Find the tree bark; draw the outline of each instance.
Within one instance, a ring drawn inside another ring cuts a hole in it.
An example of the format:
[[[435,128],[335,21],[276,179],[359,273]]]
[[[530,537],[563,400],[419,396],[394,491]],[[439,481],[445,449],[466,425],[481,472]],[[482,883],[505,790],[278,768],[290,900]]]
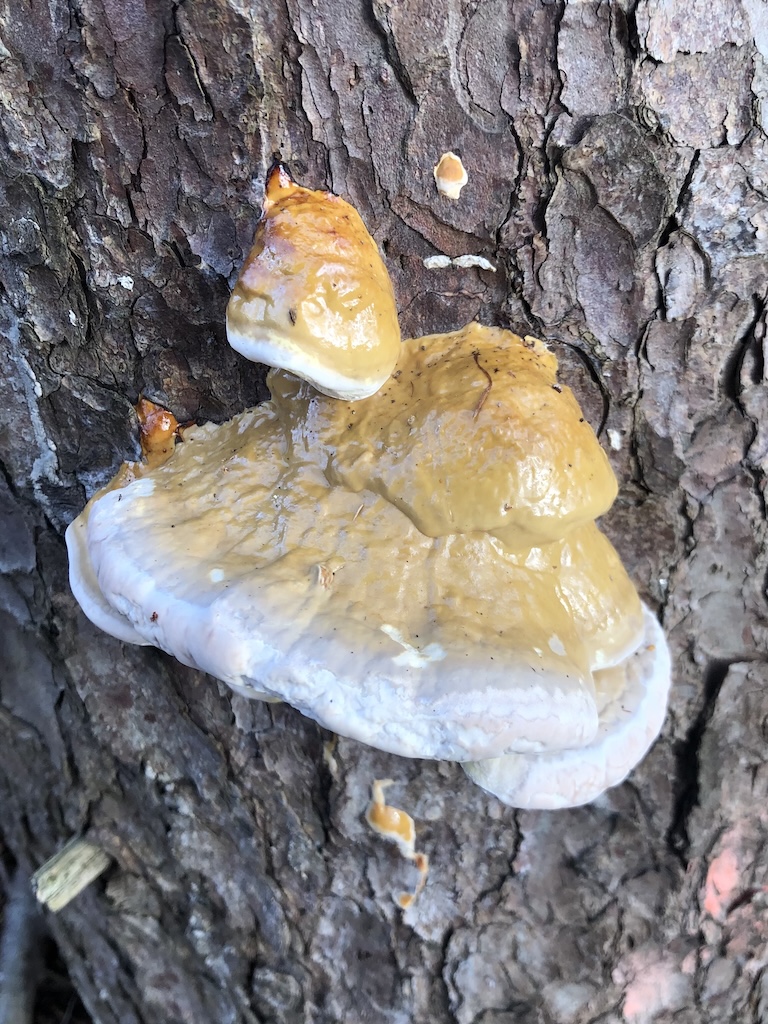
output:
[[[765,380],[768,267],[768,18],[763,0],[416,3],[411,0],[288,0],[277,4],[218,0],[5,0],[1,17],[0,380],[0,673],[0,840],[29,872],[77,833],[109,851],[115,866],[49,922],[78,988],[96,1024],[348,1021],[479,1024],[768,1021],[768,766],[765,467],[768,454],[768,391]],[[547,338],[609,452],[622,492],[604,524],[645,599],[659,611],[673,649],[675,682],[664,734],[632,778],[587,808],[519,814],[480,791],[454,764],[407,761],[341,739],[330,753],[327,734],[289,707],[250,703],[156,651],[122,645],[89,625],[69,592],[62,532],[90,495],[137,449],[133,404],[142,392],[183,419],[220,420],[265,397],[263,373],[227,348],[223,324],[228,292],[257,222],[265,170],[277,152],[305,186],[329,188],[354,202],[386,255],[406,336],[453,329],[474,318]],[[372,779],[397,779],[390,799],[413,814],[431,869],[426,889],[405,913],[392,899],[411,879],[409,866],[364,824]],[[437,196],[431,169],[445,149],[460,153],[470,177],[458,203]],[[422,259],[433,254],[484,254],[498,270],[424,269]]]

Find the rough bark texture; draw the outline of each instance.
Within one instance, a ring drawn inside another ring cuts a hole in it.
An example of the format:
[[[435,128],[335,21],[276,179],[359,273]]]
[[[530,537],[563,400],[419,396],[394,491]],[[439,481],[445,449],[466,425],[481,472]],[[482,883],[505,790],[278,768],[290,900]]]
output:
[[[768,452],[768,391],[765,380],[768,225],[768,19],[764,0],[645,0],[620,2],[348,0],[187,0],[4,0],[0,25],[0,191],[0,457],[0,665],[0,830],[3,845],[29,870],[82,832],[113,854],[116,866],[50,923],[83,998],[97,1024],[348,1021],[480,1024],[768,1021],[768,680],[764,474]],[[329,187],[355,203],[387,256],[407,335],[456,328],[472,318],[517,327],[552,341],[593,425],[601,428],[622,488],[606,526],[642,593],[659,610],[675,656],[675,685],[664,735],[630,781],[586,809],[518,814],[482,793],[452,764],[404,761],[343,740],[324,758],[324,733],[290,708],[248,702],[153,650],[122,646],[87,623],[68,590],[62,531],[93,491],[137,448],[133,404],[141,391],[186,419],[222,419],[265,396],[262,373],[227,349],[223,326],[227,292],[257,223],[264,170],[276,151],[309,187]],[[362,817],[373,777],[397,779],[390,799],[411,812],[432,865],[427,888],[404,914],[391,898],[411,879],[409,866],[368,830]],[[457,204],[437,196],[431,167],[446,148],[460,152],[471,177]],[[499,270],[424,270],[422,258],[435,253],[483,253]]]

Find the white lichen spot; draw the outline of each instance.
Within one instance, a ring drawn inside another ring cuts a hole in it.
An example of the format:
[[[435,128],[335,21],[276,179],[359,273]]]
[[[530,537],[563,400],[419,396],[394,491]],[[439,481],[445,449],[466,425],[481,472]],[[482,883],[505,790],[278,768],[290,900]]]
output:
[[[35,396],[39,398],[42,397],[42,389],[31,366],[25,357],[21,354],[20,361],[25,371],[32,383]]]
[[[122,287],[127,290],[132,291],[134,287],[134,280],[132,276],[128,275],[121,275],[116,278],[118,284]]]
[[[622,436],[620,431],[615,429],[608,429],[607,433],[610,446],[612,451],[620,451],[622,447]]]
[[[77,326],[77,318],[75,313],[71,308],[68,312],[68,318],[70,322],[73,326]]]
[[[39,503],[45,510],[50,512],[50,501],[40,485],[43,480],[53,484],[60,484],[55,444],[48,438],[39,407],[39,401],[43,396],[43,391],[30,364],[21,350],[20,332],[17,323],[12,325],[7,332],[7,336],[26,403],[32,435],[39,454],[33,459],[29,474],[34,493]]]
[[[763,210],[759,210],[751,214],[750,220],[755,230],[755,237],[758,242],[765,243],[768,238],[768,217]]]

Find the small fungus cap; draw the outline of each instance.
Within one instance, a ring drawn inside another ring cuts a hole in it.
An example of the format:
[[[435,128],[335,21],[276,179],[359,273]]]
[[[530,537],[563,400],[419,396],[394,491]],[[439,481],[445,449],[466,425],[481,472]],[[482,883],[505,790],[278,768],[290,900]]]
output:
[[[446,152],[441,157],[437,164],[433,169],[433,174],[438,191],[448,198],[455,200],[459,199],[461,190],[468,183],[468,175],[459,156],[452,152]]]
[[[327,192],[305,189],[293,182],[283,167],[276,166],[267,180],[263,216],[256,231],[253,247],[243,265],[227,308],[227,337],[232,347],[249,359],[292,371],[329,396],[357,400],[376,392],[393,370],[399,353],[400,335],[393,289],[377,247],[356,210],[339,197]]]
[[[571,749],[592,743],[600,723],[595,673],[622,662],[643,640],[640,602],[614,551],[589,518],[605,505],[575,480],[576,498],[566,495],[565,470],[545,471],[546,486],[535,483],[536,464],[565,457],[562,436],[572,421],[556,412],[576,404],[566,391],[553,391],[554,359],[539,342],[473,326],[458,333],[405,342],[399,376],[365,403],[329,399],[280,369],[269,374],[273,400],[224,424],[188,428],[166,462],[99,493],[68,531],[73,587],[87,614],[107,607],[140,638],[223,680],[244,695],[284,699],[331,730],[402,755],[472,761],[509,754]],[[580,455],[576,465],[613,494],[613,478],[576,416],[572,441]],[[527,405],[547,437],[539,443],[520,415]],[[428,530],[431,499],[436,503],[438,529]],[[524,441],[517,443],[509,421],[519,422]],[[98,624],[112,632],[115,621],[102,614]],[[398,456],[411,468],[412,481],[397,465]],[[535,445],[539,458],[526,462],[528,446]]]

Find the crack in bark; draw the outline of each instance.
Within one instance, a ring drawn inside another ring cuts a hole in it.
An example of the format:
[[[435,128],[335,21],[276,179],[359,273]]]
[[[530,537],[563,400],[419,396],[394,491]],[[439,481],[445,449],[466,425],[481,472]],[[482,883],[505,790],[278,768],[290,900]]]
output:
[[[702,672],[703,688],[703,703],[682,741],[678,743],[675,752],[676,765],[674,810],[667,834],[667,846],[683,866],[687,866],[691,840],[688,829],[690,816],[698,805],[700,790],[701,746],[708,725],[713,715],[720,691],[731,667],[737,661],[712,659]]]
[[[386,6],[378,0],[363,0],[362,11],[370,26],[381,40],[387,60],[406,98],[414,108],[418,106],[418,98],[407,70],[401,59],[390,23]]]

